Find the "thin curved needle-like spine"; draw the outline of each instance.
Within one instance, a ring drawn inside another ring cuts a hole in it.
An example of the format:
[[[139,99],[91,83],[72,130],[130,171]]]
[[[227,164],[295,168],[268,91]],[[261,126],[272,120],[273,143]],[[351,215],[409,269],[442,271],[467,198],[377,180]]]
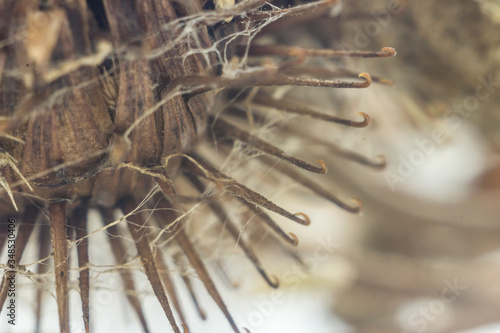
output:
[[[197,310],[198,314],[203,321],[207,318],[206,313],[202,308],[194,291],[191,281],[190,277],[187,274],[181,273],[181,277],[191,297],[192,301],[195,306]]]
[[[297,133],[297,131],[292,129],[292,131],[303,137],[311,140],[318,144],[322,145],[328,148],[330,152],[341,158],[372,168],[376,170],[380,170],[384,169],[387,163],[384,155],[378,155],[374,158],[370,158],[360,154],[354,151],[348,150],[316,137],[314,137],[308,133]]]
[[[353,151],[346,150],[339,147],[333,145],[329,145],[333,152],[340,157],[357,163],[365,166],[380,170],[384,169],[387,163],[384,155],[377,155],[375,160],[359,154]],[[332,149],[337,147],[337,150]]]
[[[159,248],[154,251],[155,257],[155,262],[158,268],[159,273],[164,285],[173,305],[177,312],[180,318],[183,323],[187,323],[185,318],[173,280],[170,276],[168,267],[164,258],[163,253]]]
[[[355,205],[350,205],[340,199],[319,185],[298,172],[287,166],[280,163],[276,163],[271,159],[265,156],[260,156],[259,159],[271,166],[281,174],[285,175],[294,181],[298,183],[311,190],[318,195],[328,200],[336,205],[341,208],[349,212],[354,213],[359,213],[361,209],[361,202],[356,199],[350,199],[355,202]]]
[[[297,214],[293,214],[278,206],[258,193],[248,188],[242,184],[222,173],[213,167],[201,157],[195,154],[191,154],[197,164],[195,164],[188,159],[183,159],[183,166],[190,172],[207,179],[221,186],[226,191],[243,200],[263,207],[302,225],[309,225],[311,221],[307,218],[301,218],[297,217]]]
[[[179,229],[179,230],[176,236],[176,239],[191,264],[204,284],[207,290],[211,296],[222,310],[230,324],[233,330],[237,333],[239,333],[239,330],[236,325],[225,304],[222,299],[213,282],[200,256],[194,247],[189,238],[183,229]]]
[[[276,74],[281,67],[271,64],[240,75],[236,78],[232,78],[205,76],[197,76],[195,75],[178,77],[170,82],[164,93],[167,97],[163,99],[153,107],[144,112],[125,132],[122,139],[124,142],[128,142],[128,137],[135,127],[150,115],[154,113],[172,97],[182,93],[179,91],[185,90],[184,97],[188,101],[191,97],[211,91],[215,91],[224,88],[237,88],[263,86],[301,86],[312,87],[335,88],[366,88],[370,86],[372,82],[371,76],[367,73],[361,73],[357,76],[364,81],[358,82],[344,81],[338,80],[334,81],[321,79],[294,77]],[[297,62],[292,60],[292,67]],[[299,64],[302,58],[298,58]]]
[[[50,229],[49,225],[45,224],[40,224],[39,227],[38,244],[39,242],[38,253],[38,257],[41,261],[41,259],[49,257],[50,253],[50,243],[46,240],[50,238]],[[37,290],[36,301],[35,316],[36,324],[35,333],[39,333],[41,329],[42,307],[43,302],[44,288],[38,286]],[[37,275],[42,275],[48,272],[49,266],[47,263],[42,263],[40,262],[37,267],[36,271]]]
[[[231,124],[223,119],[219,118],[216,120],[214,119],[212,128],[214,132],[222,137],[228,137],[242,141],[270,155],[287,161],[303,169],[314,173],[325,174],[327,170],[325,164],[319,159],[320,167],[316,167],[302,160],[296,158],[285,153],[285,152],[278,148],[251,134],[250,133]]]
[[[186,322],[183,313],[181,309],[179,300],[176,291],[174,287],[173,282],[168,273],[168,269],[163,258],[162,251],[159,250],[155,251],[156,261],[157,264],[166,289],[168,294],[172,300],[172,302],[178,313],[182,321]],[[189,279],[185,274],[181,273],[181,277],[188,291],[197,310],[200,317],[204,320],[206,319],[206,313],[201,307],[196,296]],[[164,219],[159,219],[157,220],[163,229],[167,228],[164,223]],[[167,238],[167,235],[170,234],[170,231],[163,235],[163,238]],[[177,262],[178,261],[177,256],[174,256],[174,260]],[[170,198],[163,193],[164,196],[170,200]]]
[[[268,275],[254,251],[240,235],[240,231],[231,219],[222,205],[215,201],[209,201],[207,204],[217,217],[227,231],[236,242],[266,282],[273,288],[279,288],[279,282],[276,277]],[[206,189],[203,183],[195,175],[188,173],[184,175],[202,195]]]
[[[168,89],[170,93],[175,93],[175,89],[186,89],[186,97],[194,96],[200,94],[225,88],[238,88],[262,86],[297,86],[312,87],[335,88],[368,88],[372,82],[371,76],[367,73],[360,73],[357,77],[363,80],[361,82],[307,78],[289,76],[281,74],[277,74],[278,70],[289,68],[301,63],[303,58],[298,58],[288,63],[286,63],[282,66],[269,65],[240,75],[234,78],[215,77],[207,76],[186,76],[175,79],[171,82]]]
[[[254,204],[243,199],[239,197],[239,200],[257,215],[261,221],[271,229],[275,234],[279,236],[287,243],[292,246],[297,246],[299,242],[298,238],[295,234],[291,232],[287,233],[266,213]],[[302,214],[304,213],[299,213]]]
[[[254,83],[255,86],[300,86],[311,87],[334,88],[367,88],[371,85],[372,81],[371,76],[367,73],[361,73],[357,76],[364,81],[360,82],[356,82],[337,80],[330,80],[311,78],[307,78],[297,77],[282,75],[278,75],[268,78],[264,78],[259,80]]]
[[[235,78],[220,78],[204,76],[186,76],[173,81],[170,86],[173,87],[183,87],[191,89],[190,95],[195,95],[223,88],[237,88],[261,86],[299,86],[312,87],[335,88],[368,88],[372,82],[371,76],[367,73],[360,73],[357,77],[363,80],[360,82],[336,80],[329,80],[288,76],[281,74],[276,74],[277,70],[282,68],[269,65],[267,67],[243,74]],[[289,68],[296,64],[302,62],[300,57],[290,63],[285,63],[283,69]]]
[[[310,133],[306,132],[300,132],[296,129],[292,128],[290,131],[298,136],[311,140],[318,144],[328,147],[332,153],[340,157],[377,170],[381,170],[385,168],[386,164],[386,158],[382,155],[378,155],[374,158],[370,158],[353,151],[345,149],[324,140],[318,139],[317,137],[313,137]],[[240,105],[230,105],[227,109],[227,114],[235,116],[240,118],[245,115],[242,111]],[[251,115],[257,120],[261,121],[265,121],[265,117],[257,113]],[[363,113],[365,118],[366,116],[368,122],[369,117],[367,114]],[[224,145],[220,146],[224,148]]]
[[[127,217],[128,222],[127,225],[135,243],[142,265],[155,294],[162,307],[167,318],[175,333],[180,333],[168,300],[165,289],[162,284],[160,276],[156,267],[154,258],[151,249],[145,226],[147,222],[138,214],[132,214]],[[123,213],[126,215],[134,211],[138,206],[134,199],[130,198],[124,198],[119,204]]]
[[[149,332],[149,330],[145,316],[139,300],[138,298],[134,281],[131,271],[124,269],[120,269],[120,275],[123,282],[129,304],[133,309],[137,316],[145,332]],[[107,227],[107,233],[113,255],[118,265],[123,264],[127,251],[121,239],[116,225],[111,225]],[[107,225],[114,221],[113,210],[108,208],[100,207],[99,211],[105,225]]]
[[[90,309],[89,305],[90,295],[90,289],[89,260],[89,256],[87,232],[88,199],[81,203],[82,204],[73,211],[70,221],[70,225],[74,226],[76,239],[78,242],[76,248],[77,249],[78,263],[80,269],[79,274],[79,278],[80,296],[82,304],[83,320],[86,333],[90,333]]]
[[[393,47],[384,47],[379,51],[363,51],[355,50],[351,51],[343,50],[319,49],[311,49],[294,46],[274,45],[254,45],[249,48],[249,55],[254,56],[287,56],[299,54],[309,57],[321,57],[325,58],[338,57],[350,57],[373,58],[378,58],[393,57],[398,53]]]
[[[214,284],[198,252],[194,246],[180,223],[178,223],[171,232],[175,237],[175,239],[188,259],[190,263],[203,283],[208,292],[213,299],[224,314],[234,332],[239,333],[239,331],[234,320],[228,310],[220,294]],[[162,228],[168,228],[178,217],[177,213],[172,209],[172,205],[165,198],[159,202],[157,206],[158,209],[154,212],[155,217]]]
[[[286,99],[286,101],[276,100],[268,96],[258,94],[252,99],[252,103],[266,107],[277,109],[285,112],[308,116],[325,121],[336,123],[347,126],[351,127],[360,128],[368,126],[370,121],[370,117],[366,113],[362,112],[357,113],[357,115],[360,115],[364,118],[363,121],[354,121],[318,112],[307,107],[301,105],[292,100]]]
[[[67,229],[66,225],[67,221],[66,214],[66,202],[58,202],[49,204],[49,215],[51,234],[52,243],[54,255],[54,266],[56,285],[56,291],[59,319],[60,332],[65,333],[69,332],[69,313],[68,290],[68,262]]]
[[[350,77],[354,78],[359,77],[359,73],[357,72],[346,69],[340,69],[331,70],[326,68],[320,67],[303,67],[305,66],[298,67],[293,67],[287,68],[283,71],[288,75],[297,76],[307,75],[312,76],[317,76],[325,78],[328,77]],[[378,83],[391,86],[395,84],[394,81],[376,76],[370,75],[373,83]]]
[[[219,274],[224,281],[230,286],[235,289],[239,287],[239,282],[233,280],[227,271],[227,270],[223,265],[220,258],[215,259],[215,266]]]

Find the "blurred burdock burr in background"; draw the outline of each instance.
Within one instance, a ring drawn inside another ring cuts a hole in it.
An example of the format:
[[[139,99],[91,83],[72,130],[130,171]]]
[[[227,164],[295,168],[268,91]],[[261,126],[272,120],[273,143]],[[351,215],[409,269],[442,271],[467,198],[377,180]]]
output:
[[[404,11],[390,18],[390,23],[376,35],[370,37],[365,47],[371,48],[388,43],[398,49],[398,57],[387,67],[381,62],[379,68],[398,83],[395,88],[380,94],[375,87],[360,101],[345,101],[347,105],[362,109],[370,104],[374,130],[369,140],[377,147],[382,146],[388,164],[381,177],[366,178],[362,173],[352,177],[340,164],[336,171],[341,174],[335,178],[348,178],[346,190],[363,189],[364,215],[358,244],[352,244],[352,249],[338,249],[352,264],[354,276],[338,294],[332,309],[360,332],[455,332],[469,330],[485,325],[498,323],[499,283],[498,241],[500,233],[498,225],[500,189],[498,181],[499,160],[498,155],[498,109],[500,82],[499,69],[500,61],[497,32],[499,25],[496,1],[463,1],[452,2],[407,1]],[[359,6],[372,13],[379,13],[388,8],[386,1],[365,1],[357,3],[347,2],[341,15],[352,16],[359,12]],[[347,21],[342,24],[341,40],[355,38],[366,26],[366,21]],[[498,331],[497,324],[490,331]]]

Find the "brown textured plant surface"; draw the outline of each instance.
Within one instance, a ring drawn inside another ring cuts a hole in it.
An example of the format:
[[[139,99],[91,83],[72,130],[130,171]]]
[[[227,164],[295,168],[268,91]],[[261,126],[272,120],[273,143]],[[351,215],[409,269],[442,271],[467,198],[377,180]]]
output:
[[[318,77],[314,67],[302,66],[311,58],[359,57],[370,58],[393,57],[396,52],[391,47],[376,51],[310,49],[296,45],[278,45],[290,24],[305,24],[318,17],[335,20],[328,12],[338,1],[332,0],[307,2],[247,0],[234,4],[230,1],[113,0],[95,1],[61,1],[7,0],[0,4],[0,218],[3,224],[12,216],[19,222],[15,258],[17,265],[32,232],[39,224],[39,265],[27,265],[30,274],[47,272],[46,262],[52,258],[60,332],[70,332],[68,293],[69,249],[76,246],[82,311],[85,330],[90,333],[92,325],[89,309],[92,289],[89,276],[93,268],[88,239],[95,232],[106,231],[117,266],[126,264],[127,251],[122,237],[132,237],[144,272],[174,332],[181,332],[174,310],[186,330],[185,319],[164,253],[166,249],[178,248],[184,259],[175,258],[177,264],[186,259],[235,332],[240,331],[212,280],[201,252],[193,241],[186,226],[187,207],[206,206],[223,224],[225,231],[238,245],[271,287],[278,288],[278,280],[267,273],[242,229],[241,222],[230,214],[231,203],[240,202],[282,241],[294,247],[298,242],[297,236],[283,230],[265,210],[275,213],[305,226],[311,222],[305,213],[291,213],[218,169],[210,160],[217,153],[230,151],[233,142],[258,151],[264,164],[274,163],[270,158],[288,161],[290,165],[280,165],[277,170],[335,204],[351,212],[359,212],[360,202],[346,203],[300,172],[295,167],[322,175],[327,171],[324,161],[313,164],[289,154],[253,133],[255,124],[263,124],[269,108],[351,127],[363,127],[369,124],[369,116],[361,111],[362,120],[345,119],[318,111],[311,107],[273,97],[274,86],[293,86],[335,88],[367,88],[373,81],[385,83],[389,81],[342,69],[327,74],[328,78]],[[119,269],[128,300],[145,331],[149,330],[131,271]],[[375,161],[339,148],[333,153],[378,169],[385,165],[383,158]],[[90,209],[97,209],[102,217],[103,227],[89,234],[86,217]],[[21,269],[3,266],[5,271],[0,289],[0,308],[7,299],[7,274],[19,273]],[[37,293],[37,330],[40,324],[40,309],[43,291]],[[189,277],[183,275],[183,281],[192,294]],[[0,238],[0,251],[5,249],[5,238]],[[123,214],[116,220],[115,210]],[[125,224],[128,230],[117,228]]]

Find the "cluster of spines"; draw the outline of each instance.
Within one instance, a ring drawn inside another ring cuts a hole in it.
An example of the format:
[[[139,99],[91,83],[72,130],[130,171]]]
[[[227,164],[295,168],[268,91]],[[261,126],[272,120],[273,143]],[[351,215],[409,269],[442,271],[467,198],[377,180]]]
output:
[[[245,51],[250,57],[286,57],[291,59],[278,64],[268,63],[260,69],[234,78],[195,76],[179,78],[170,83],[171,89],[188,88],[191,96],[223,88],[278,86],[282,85],[339,88],[366,88],[373,82],[391,83],[383,79],[374,80],[366,73],[359,74],[360,81],[331,80],[306,77],[314,74],[316,69],[300,67],[309,57],[370,57],[374,58],[395,56],[395,49],[385,48],[377,52],[318,50],[284,46],[268,46],[252,44]],[[219,219],[230,236],[234,239],[267,283],[275,289],[279,284],[276,278],[268,274],[249,243],[240,237],[240,228],[230,217],[225,208],[216,198],[204,197],[208,182],[215,185],[244,204],[251,211],[258,215],[260,221],[286,243],[295,247],[298,242],[297,236],[284,231],[262,208],[269,210],[302,225],[310,224],[310,219],[303,213],[291,213],[220,171],[198,154],[190,153],[182,159],[181,168],[183,175],[200,194],[208,207]],[[87,213],[90,208],[88,198],[83,198],[68,217],[67,213],[69,204],[64,201],[48,202],[47,207],[52,242],[56,288],[61,332],[69,332],[68,281],[68,238],[78,240],[76,245],[80,270],[80,289],[85,330],[90,331],[89,303],[91,290],[89,276],[90,264],[88,252]],[[153,251],[147,226],[148,222],[137,209],[141,205],[134,196],[128,195],[119,200],[117,206],[122,212],[130,233],[136,245],[138,255],[153,290],[175,332],[180,332],[170,304],[174,307],[181,320],[185,322],[176,291],[161,251]],[[174,239],[216,303],[223,312],[235,332],[239,330],[215,286],[199,253],[183,226],[183,221],[176,212],[177,192],[164,170],[150,172],[150,176],[159,188],[153,214],[157,227],[165,231],[163,236]],[[211,130],[215,136],[245,143],[264,153],[259,159],[264,163],[275,165],[272,157],[280,159],[307,171],[319,174],[326,174],[326,165],[318,159],[319,167],[292,156],[223,118],[210,116],[209,121]],[[258,93],[250,100],[254,107],[279,110],[352,127],[363,127],[369,124],[369,116],[361,111],[362,121],[343,119],[286,101],[276,100],[262,93]],[[348,204],[288,165],[279,164],[274,167],[281,173],[293,179],[318,195],[351,212],[358,212],[360,208],[358,201],[353,205]],[[42,210],[37,205],[28,205],[22,216],[22,223],[17,236],[16,263],[20,260],[24,249]],[[116,261],[120,265],[126,251],[118,235],[112,208],[99,207]],[[135,286],[130,272],[121,269],[121,276],[127,291],[127,296],[145,331],[149,331],[145,316],[135,292]],[[374,168],[384,167],[384,160],[372,161],[356,153],[338,149],[340,155]],[[216,15],[234,16],[265,2],[253,0],[225,9]],[[314,9],[326,8],[336,1],[321,1],[280,11],[285,15],[287,11],[296,14]],[[273,14],[253,11],[246,18],[238,17],[234,21],[263,19]],[[0,288],[0,305],[5,302],[7,295],[6,274]],[[49,256],[46,239],[40,243],[40,259]],[[347,77],[352,76],[352,71],[340,70],[329,75]],[[196,302],[188,277],[184,277],[183,281]],[[16,172],[15,164],[4,162],[3,167],[9,167]],[[2,182],[3,186],[14,200],[9,186]],[[213,24],[211,16],[207,14],[207,24]],[[2,161],[10,161],[5,153]],[[131,133],[132,127],[124,133]],[[39,293],[38,300],[40,306],[41,298]]]

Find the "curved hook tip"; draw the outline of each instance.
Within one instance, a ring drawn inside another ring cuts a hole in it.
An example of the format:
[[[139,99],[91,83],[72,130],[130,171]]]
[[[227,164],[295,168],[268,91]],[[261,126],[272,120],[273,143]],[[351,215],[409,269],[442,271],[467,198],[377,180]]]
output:
[[[370,123],[371,118],[370,117],[369,115],[363,112],[359,112],[355,114],[363,117],[365,119],[361,122],[352,123],[355,124],[355,127],[359,127],[359,128],[363,127],[367,127]]]
[[[371,75],[365,72],[363,72],[358,75],[358,79],[359,78],[366,80],[358,86],[360,87],[363,88],[365,88],[369,87],[372,83],[372,79]]]
[[[356,205],[352,206],[350,211],[354,213],[359,213],[362,209],[363,205],[360,199],[355,198],[351,198],[350,201],[354,202],[355,204]]]
[[[385,168],[387,164],[387,161],[384,155],[377,155],[376,157],[377,163],[376,161],[376,166],[381,169]]]
[[[326,174],[328,170],[328,169],[325,162],[323,160],[319,159],[317,161],[321,166],[321,174]]]
[[[269,285],[274,289],[276,289],[280,286],[280,282],[278,278],[274,275],[270,275],[272,276],[269,276],[268,281]]]
[[[292,241],[291,244],[293,246],[297,246],[299,242],[299,241],[298,237],[293,233],[292,232],[288,233],[288,234]]]
[[[311,224],[311,221],[309,217],[305,213],[299,212],[300,213],[295,213],[294,216],[302,218],[304,222],[302,224],[307,226]]]
[[[387,57],[392,57],[396,55],[397,54],[397,50],[395,48],[391,47],[383,47],[382,50],[383,52],[387,53]]]

